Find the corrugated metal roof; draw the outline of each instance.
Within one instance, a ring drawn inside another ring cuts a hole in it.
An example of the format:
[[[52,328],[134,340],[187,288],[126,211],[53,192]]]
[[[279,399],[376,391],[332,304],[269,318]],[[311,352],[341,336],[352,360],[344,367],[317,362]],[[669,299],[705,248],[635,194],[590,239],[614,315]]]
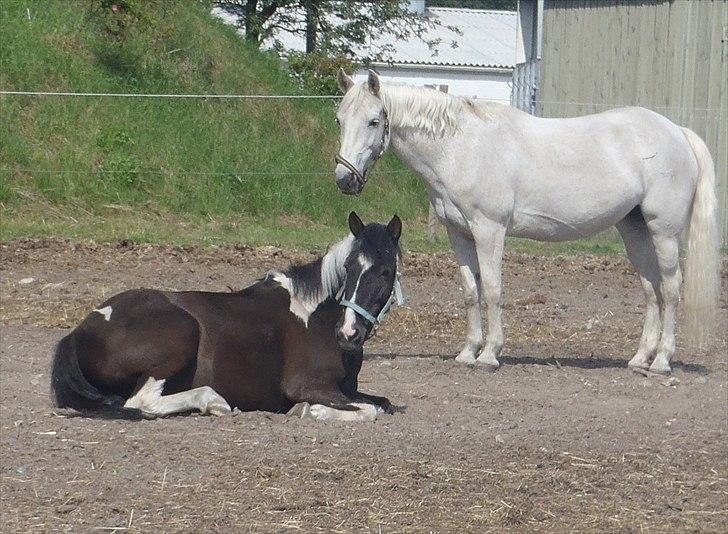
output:
[[[440,44],[431,52],[426,43],[415,37],[409,40],[397,39],[390,35],[386,35],[374,41],[371,46],[375,50],[385,44],[392,45],[395,51],[387,58],[394,63],[451,66],[515,68],[518,33],[516,12],[433,7],[427,9],[427,15],[436,19],[441,24],[426,33],[425,40],[440,40]],[[448,26],[459,28],[461,35],[449,30]],[[364,49],[362,55],[367,55],[368,50]],[[451,46],[454,41],[456,47]]]
[[[430,66],[496,68],[514,68],[516,63],[516,54],[518,34],[516,12],[457,8],[441,8],[433,7],[426,10],[426,16],[438,21],[439,25],[427,31],[424,37],[427,41],[440,41],[438,45],[431,51],[426,43],[414,36],[408,40],[400,39],[390,34],[382,35],[357,51],[357,55],[362,59],[388,45],[395,51],[385,55],[386,60],[391,63]],[[294,33],[278,30],[274,36],[288,50],[305,51],[305,37],[300,33]],[[217,8],[212,11],[227,22],[234,23],[236,18]],[[460,29],[461,35],[447,28],[454,27]],[[264,44],[270,47],[274,43],[272,38]],[[303,12],[294,14],[303,21]]]

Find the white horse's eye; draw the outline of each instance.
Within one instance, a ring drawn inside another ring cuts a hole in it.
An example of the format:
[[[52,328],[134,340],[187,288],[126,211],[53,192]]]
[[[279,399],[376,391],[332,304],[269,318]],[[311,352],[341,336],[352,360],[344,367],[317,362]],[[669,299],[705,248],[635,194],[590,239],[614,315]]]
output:
[[[379,119],[374,119],[369,122],[369,126],[374,127],[378,126],[380,122]]]
[[[338,117],[335,117],[335,121],[337,125],[338,123],[340,126],[340,121]]]

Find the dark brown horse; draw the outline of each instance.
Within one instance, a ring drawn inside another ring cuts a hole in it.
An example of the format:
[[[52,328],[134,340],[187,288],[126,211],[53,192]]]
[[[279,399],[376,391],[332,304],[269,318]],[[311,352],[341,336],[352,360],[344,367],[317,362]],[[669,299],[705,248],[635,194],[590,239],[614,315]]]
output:
[[[143,289],[122,292],[103,303],[58,344],[53,362],[52,387],[57,405],[79,410],[153,417],[194,410],[217,415],[227,414],[232,409],[286,412],[298,403],[309,403],[314,418],[373,419],[380,410],[391,411],[388,399],[359,393],[357,379],[362,363],[364,341],[393,300],[402,221],[395,215],[387,226],[374,223],[365,226],[353,211],[349,217],[350,235],[334,245],[318,260],[280,272],[273,271],[246,289],[236,293],[171,292]],[[362,312],[343,311],[340,299]]]

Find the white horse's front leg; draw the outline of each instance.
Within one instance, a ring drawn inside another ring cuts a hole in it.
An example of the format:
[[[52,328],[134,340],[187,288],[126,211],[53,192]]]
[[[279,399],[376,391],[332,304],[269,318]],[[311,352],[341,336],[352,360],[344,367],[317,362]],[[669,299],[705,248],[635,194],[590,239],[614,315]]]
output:
[[[498,357],[504,344],[504,335],[501,314],[501,278],[502,262],[506,231],[505,226],[489,221],[485,221],[472,226],[475,240],[480,272],[481,291],[487,306],[487,318],[488,330],[485,346],[477,359],[477,363],[486,366],[489,370],[494,371],[499,367]]]
[[[456,358],[457,362],[472,364],[476,363],[476,356],[481,349],[483,340],[481,311],[480,306],[480,291],[478,259],[474,242],[456,230],[447,226],[447,232],[458,262],[466,310],[467,321],[466,328],[466,338],[464,346]]]

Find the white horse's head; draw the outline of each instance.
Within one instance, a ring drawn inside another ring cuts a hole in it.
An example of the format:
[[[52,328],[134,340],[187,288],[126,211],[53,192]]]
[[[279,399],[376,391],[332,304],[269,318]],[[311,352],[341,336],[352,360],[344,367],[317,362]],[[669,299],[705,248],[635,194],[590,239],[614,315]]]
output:
[[[337,111],[337,121],[340,126],[340,149],[336,159],[337,166],[335,170],[336,182],[341,191],[346,194],[359,194],[365,185],[368,172],[376,160],[380,158],[388,147],[390,138],[390,127],[387,111],[381,98],[379,77],[374,71],[369,71],[367,82],[357,85],[341,68],[337,75],[337,81],[344,95]]]

